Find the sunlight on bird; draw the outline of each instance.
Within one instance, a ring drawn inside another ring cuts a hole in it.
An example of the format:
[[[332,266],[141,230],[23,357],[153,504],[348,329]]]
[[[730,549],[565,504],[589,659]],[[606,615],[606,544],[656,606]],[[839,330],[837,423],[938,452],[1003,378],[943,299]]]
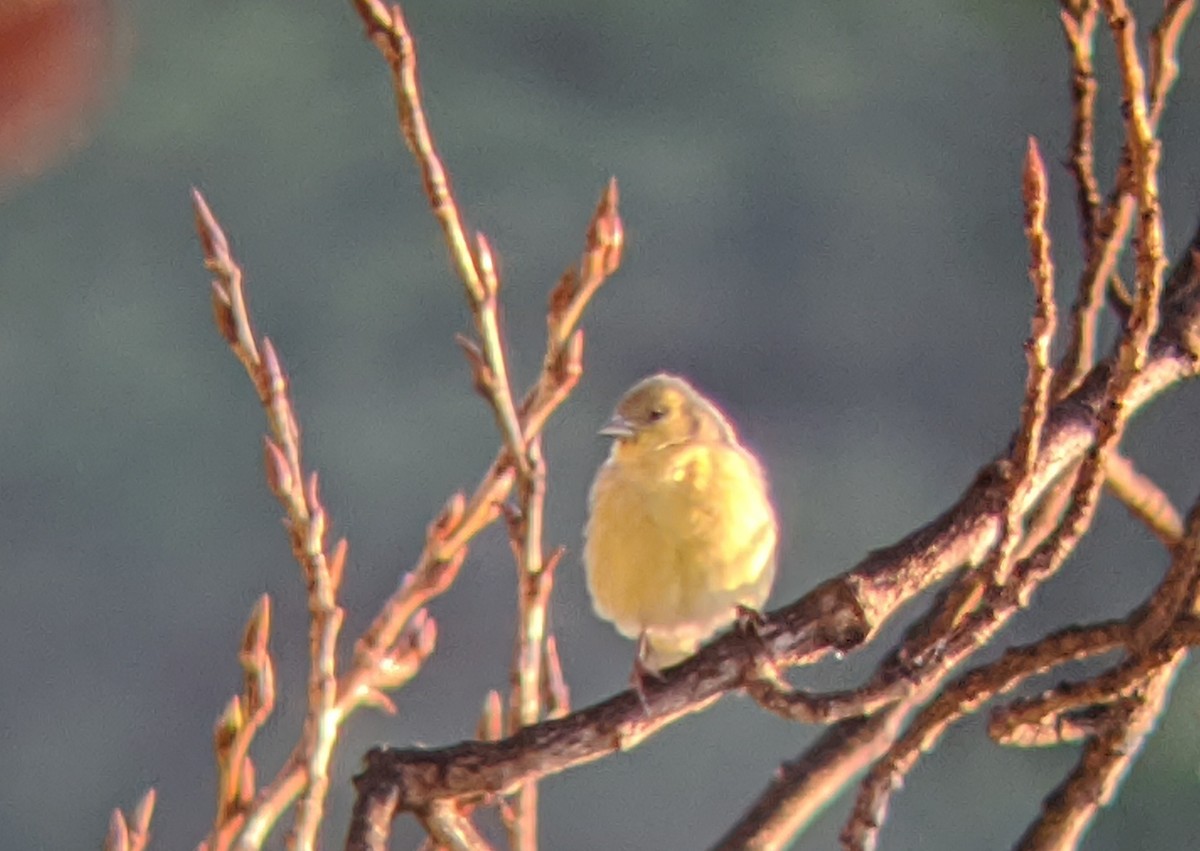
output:
[[[736,619],[739,608],[760,609],[767,599],[774,578],[777,524],[764,473],[755,457],[741,445],[727,417],[682,378],[659,373],[638,383],[622,397],[611,420],[599,433],[615,439],[609,457],[600,468],[592,487],[583,554],[588,586],[597,615],[613,623],[621,634],[639,641],[633,680],[639,687],[642,673],[653,673],[694,653],[701,642]]]

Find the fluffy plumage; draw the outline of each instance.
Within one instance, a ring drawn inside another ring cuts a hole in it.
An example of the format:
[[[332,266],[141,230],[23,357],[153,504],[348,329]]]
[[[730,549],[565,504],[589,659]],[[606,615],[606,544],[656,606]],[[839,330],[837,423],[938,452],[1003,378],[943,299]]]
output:
[[[764,474],[756,458],[740,444],[726,415],[679,376],[657,374],[638,383],[622,397],[611,420],[600,433],[615,438],[609,457],[600,468],[592,486],[584,552],[587,581],[595,611],[625,635],[639,640],[639,663],[654,671],[694,653],[701,642],[734,620],[738,606],[759,610],[767,599],[774,578],[777,525]]]

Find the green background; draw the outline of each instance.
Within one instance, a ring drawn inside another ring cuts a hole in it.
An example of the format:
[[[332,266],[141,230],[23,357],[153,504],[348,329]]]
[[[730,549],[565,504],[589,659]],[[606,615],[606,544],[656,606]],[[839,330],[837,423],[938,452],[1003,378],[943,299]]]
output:
[[[0,849],[97,847],[113,806],[131,807],[147,786],[157,787],[156,847],[194,847],[214,808],[211,724],[240,681],[235,651],[257,595],[272,594],[281,705],[255,750],[260,778],[270,777],[296,738],[304,707],[305,600],[261,467],[263,418],[247,379],[211,326],[208,283],[192,228],[188,187],[203,189],[246,268],[252,311],[290,370],[309,463],[320,471],[334,534],[350,537],[346,637],[356,636],[419,552],[426,523],[451,491],[473,487],[497,445],[493,425],[451,337],[470,322],[408,153],[398,139],[389,78],[346,1],[138,1],[122,8],[131,38],[124,80],[89,147],[0,205]],[[545,435],[550,474],[547,543],[568,546],[550,614],[576,706],[623,688],[634,648],[590,613],[578,557],[587,486],[606,449],[594,433],[625,386],[659,368],[685,373],[722,404],[769,468],[783,528],[780,573],[771,605],[787,602],[939,513],[1006,442],[1017,418],[1030,302],[1018,185],[1027,136],[1038,136],[1051,167],[1052,219],[1064,309],[1079,268],[1071,184],[1060,166],[1068,134],[1066,61],[1054,3],[563,2],[410,3],[407,11],[420,48],[429,116],[470,225],[487,233],[499,256],[514,377],[524,387],[540,363],[546,292],[579,251],[586,221],[608,176],[620,178],[628,247],[625,264],[587,313],[586,377]],[[629,752],[544,783],[544,848],[697,848],[713,842],[815,730],[772,718],[734,697]],[[337,752],[325,846],[341,845],[351,800],[348,779],[372,742],[443,744],[472,734],[485,689],[506,685],[515,592],[506,541],[493,529],[474,547],[457,584],[431,607],[441,629],[437,654],[398,700],[399,716],[355,715]],[[1074,760],[1073,750],[1002,750],[969,720],[913,772],[882,835],[886,848],[1007,848]],[[1098,819],[1087,848],[1186,847],[1195,833],[1198,679],[1186,669],[1167,717],[1113,807]],[[1052,626],[1120,615],[1145,596],[1166,566],[1162,550],[1109,499],[1093,535],[1004,638],[1029,641]],[[1171,252],[1184,245],[1196,216],[1200,166],[1200,41],[1194,28],[1182,45],[1183,76],[1165,122],[1162,190]],[[1133,423],[1129,452],[1185,507],[1200,489],[1200,393],[1186,385]],[[1103,36],[1100,162],[1106,188],[1117,153],[1111,43]],[[847,687],[862,679],[875,652],[801,676],[805,684]],[[796,847],[831,848],[848,808],[843,798]],[[410,819],[397,822],[398,848],[416,845],[419,831]]]

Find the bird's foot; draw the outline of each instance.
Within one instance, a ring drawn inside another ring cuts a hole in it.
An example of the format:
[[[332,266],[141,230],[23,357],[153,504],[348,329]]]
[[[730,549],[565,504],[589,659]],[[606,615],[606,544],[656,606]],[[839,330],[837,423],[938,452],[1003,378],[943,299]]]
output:
[[[779,682],[781,677],[778,667],[775,663],[764,635],[767,622],[761,611],[740,604],[735,607],[735,629],[742,634],[751,637],[757,644],[752,654],[752,670],[754,678]]]
[[[646,714],[651,714],[646,694],[646,684],[651,681],[660,683],[664,681],[664,677],[659,669],[650,664],[646,660],[650,651],[647,635],[643,632],[638,641],[637,648],[630,677],[630,685],[637,695]]]
[[[748,634],[752,634],[761,641],[762,637],[761,632],[767,621],[761,612],[748,606],[739,604],[734,607],[735,615],[735,624],[738,629]]]

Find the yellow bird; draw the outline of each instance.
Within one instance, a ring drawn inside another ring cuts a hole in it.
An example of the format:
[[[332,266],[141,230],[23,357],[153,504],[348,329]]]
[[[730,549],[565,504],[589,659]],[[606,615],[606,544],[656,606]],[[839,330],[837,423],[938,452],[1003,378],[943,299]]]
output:
[[[777,523],[763,470],[755,457],[740,444],[727,416],[683,379],[663,372],[640,381],[620,399],[613,417],[600,432],[615,441],[592,486],[584,550],[585,575],[595,611],[625,636],[639,640],[633,680],[640,687],[642,673],[653,673],[694,653],[701,642],[737,618],[740,607],[758,610],[766,601],[774,579]]]

